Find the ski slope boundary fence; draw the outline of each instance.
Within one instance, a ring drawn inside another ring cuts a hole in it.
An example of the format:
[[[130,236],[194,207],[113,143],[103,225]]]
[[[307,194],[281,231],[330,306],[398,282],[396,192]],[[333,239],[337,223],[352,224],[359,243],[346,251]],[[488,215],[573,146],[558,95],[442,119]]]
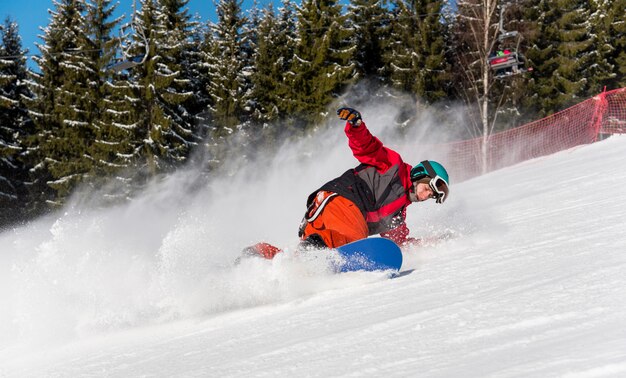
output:
[[[580,145],[592,143],[607,134],[626,133],[626,87],[604,92],[567,109],[531,123],[501,132],[492,134],[486,139],[482,137],[435,146],[430,151],[429,158],[442,162],[449,170],[454,182],[461,182],[479,175],[530,159],[551,154]],[[483,157],[483,146],[486,142],[486,153]]]

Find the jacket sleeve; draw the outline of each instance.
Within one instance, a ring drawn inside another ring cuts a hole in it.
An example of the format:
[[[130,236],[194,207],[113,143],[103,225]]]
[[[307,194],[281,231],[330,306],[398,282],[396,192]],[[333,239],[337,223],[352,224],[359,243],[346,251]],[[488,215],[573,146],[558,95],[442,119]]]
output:
[[[371,134],[364,122],[360,126],[354,127],[346,122],[345,132],[348,138],[350,147],[354,156],[359,162],[373,166],[383,172],[393,165],[402,163],[402,159],[398,153],[383,146],[382,142]]]

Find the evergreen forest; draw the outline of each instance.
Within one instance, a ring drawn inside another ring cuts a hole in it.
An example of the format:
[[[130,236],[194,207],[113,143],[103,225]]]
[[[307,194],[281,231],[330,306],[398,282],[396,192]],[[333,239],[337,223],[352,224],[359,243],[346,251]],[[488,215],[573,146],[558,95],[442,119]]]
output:
[[[135,12],[127,18],[116,17],[116,0],[52,0],[49,24],[43,26],[37,53],[28,51],[22,45],[18,24],[7,17],[0,26],[0,228],[38,216],[63,205],[78,188],[95,189],[110,186],[105,198],[111,203],[129,200],[152,180],[162,177],[195,159],[202,160],[206,173],[218,170],[228,155],[271,147],[287,139],[304,136],[326,120],[349,91],[356,100],[349,105],[355,107],[372,96],[404,96],[403,109],[396,125],[412,124],[421,109],[430,108],[445,127],[458,129],[457,138],[483,137],[482,120],[497,121],[490,132],[506,129],[563,110],[604,90],[626,87],[626,0],[457,0],[452,3],[441,0],[302,0],[298,3],[289,0],[244,10],[241,0],[216,0],[217,19],[206,23],[189,14],[186,0],[138,0]],[[525,56],[525,65],[533,70],[498,79],[486,61],[501,42],[497,38],[504,31],[518,31],[514,49]],[[460,103],[466,110],[464,125],[447,112]],[[32,58],[36,69],[26,64]]]

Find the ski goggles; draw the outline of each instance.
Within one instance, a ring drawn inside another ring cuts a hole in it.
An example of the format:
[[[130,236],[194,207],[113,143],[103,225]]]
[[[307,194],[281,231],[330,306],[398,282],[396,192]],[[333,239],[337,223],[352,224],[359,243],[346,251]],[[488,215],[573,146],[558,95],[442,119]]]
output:
[[[434,198],[436,199],[436,203],[441,204],[447,199],[449,191],[449,187],[447,181],[436,173],[436,172],[428,160],[426,160],[419,163],[425,168],[427,175],[432,179],[429,181],[429,185],[433,192]]]
[[[429,185],[433,192],[433,195],[436,201],[436,203],[440,204],[444,202],[447,198],[449,192],[449,188],[447,183],[444,179],[437,175],[429,181]]]

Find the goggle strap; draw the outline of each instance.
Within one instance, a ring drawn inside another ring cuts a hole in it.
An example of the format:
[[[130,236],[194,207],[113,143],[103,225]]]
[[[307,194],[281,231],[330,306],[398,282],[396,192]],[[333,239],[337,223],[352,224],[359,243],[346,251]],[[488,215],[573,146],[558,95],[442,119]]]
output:
[[[421,164],[425,167],[426,171],[426,172],[431,178],[435,178],[437,175],[437,174],[432,166],[428,160],[426,160],[419,163]]]

